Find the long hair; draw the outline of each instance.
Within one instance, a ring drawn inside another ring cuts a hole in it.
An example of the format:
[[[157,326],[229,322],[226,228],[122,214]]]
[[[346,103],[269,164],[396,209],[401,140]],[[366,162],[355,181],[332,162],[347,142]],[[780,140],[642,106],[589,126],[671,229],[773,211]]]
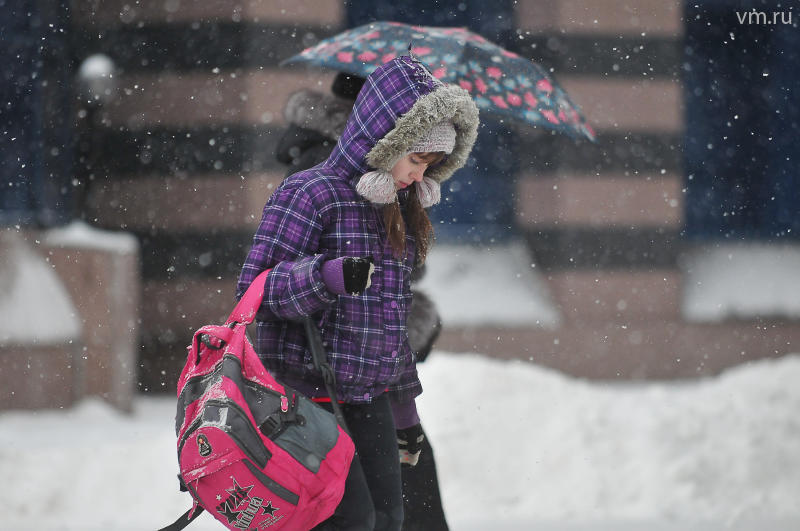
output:
[[[404,221],[398,201],[396,201],[383,207],[384,224],[387,232],[387,236],[395,258],[401,259],[405,252],[406,224],[416,240],[416,265],[422,265],[425,261],[429,249],[433,239],[434,230],[427,213],[420,203],[417,194],[416,185],[409,187],[409,194],[406,209],[406,217]],[[445,156],[445,152],[433,152],[431,153],[418,153],[419,158],[428,163],[428,167],[434,166],[442,161]]]

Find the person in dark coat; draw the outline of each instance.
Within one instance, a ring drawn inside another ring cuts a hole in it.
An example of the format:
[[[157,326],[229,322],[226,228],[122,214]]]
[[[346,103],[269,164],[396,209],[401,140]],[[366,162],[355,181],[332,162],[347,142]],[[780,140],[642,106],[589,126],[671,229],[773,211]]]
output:
[[[288,166],[287,176],[312,167],[327,159],[343,130],[358,94],[364,83],[364,78],[340,72],[333,81],[330,94],[305,88],[291,95],[284,110],[287,128],[279,140],[276,152],[277,160]],[[433,450],[422,426],[418,424],[412,429],[398,430],[398,441],[401,463],[404,515],[403,530],[448,531],[448,527],[442,505]],[[434,303],[426,293],[414,286],[425,274],[423,264],[413,270],[411,279],[413,296],[407,324],[409,345],[416,352],[418,361],[423,361],[430,353],[442,327],[440,315]]]

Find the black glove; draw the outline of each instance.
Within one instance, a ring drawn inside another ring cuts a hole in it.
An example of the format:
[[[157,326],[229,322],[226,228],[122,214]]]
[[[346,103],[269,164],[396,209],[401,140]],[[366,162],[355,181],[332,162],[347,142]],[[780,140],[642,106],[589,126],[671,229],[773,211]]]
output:
[[[372,257],[361,258],[359,257],[345,257],[342,262],[342,269],[345,291],[349,294],[354,295],[358,295],[364,292],[371,284],[371,276],[374,271],[374,263]]]
[[[419,459],[421,451],[421,446],[424,439],[424,433],[420,424],[415,425],[404,429],[397,430],[397,435],[399,450],[399,456],[401,464],[406,464],[412,466],[416,465]]]

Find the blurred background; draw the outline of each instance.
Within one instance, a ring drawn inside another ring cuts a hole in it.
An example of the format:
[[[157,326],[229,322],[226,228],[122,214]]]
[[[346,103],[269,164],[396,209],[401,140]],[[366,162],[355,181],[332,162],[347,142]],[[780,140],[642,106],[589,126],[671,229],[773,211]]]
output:
[[[798,128],[798,12],[772,1],[577,0],[420,1],[397,2],[164,0],[152,2],[108,1],[0,0],[2,47],[0,153],[0,409],[62,407],[95,395],[126,411],[139,393],[173,393],[191,333],[201,325],[223,320],[232,307],[236,279],[264,203],[287,169],[275,159],[275,147],[287,125],[283,112],[288,96],[301,88],[329,91],[335,72],[278,63],[329,36],[369,21],[391,20],[437,26],[464,26],[546,68],[580,107],[597,134],[597,142],[579,141],[549,131],[485,120],[470,164],[445,185],[445,202],[432,210],[440,249],[430,288],[443,314],[444,328],[436,349],[523,360],[592,380],[670,380],[714,375],[737,364],[799,351],[800,335]],[[455,310],[477,291],[486,303],[463,316]]]

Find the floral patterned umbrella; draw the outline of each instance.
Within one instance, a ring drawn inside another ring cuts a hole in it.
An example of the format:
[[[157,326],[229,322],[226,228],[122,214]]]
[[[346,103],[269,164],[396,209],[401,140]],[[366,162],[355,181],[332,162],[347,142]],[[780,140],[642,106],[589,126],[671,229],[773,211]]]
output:
[[[309,63],[365,77],[380,65],[410,50],[415,57],[425,64],[434,76],[445,82],[458,84],[470,93],[480,109],[500,117],[509,117],[534,126],[544,127],[566,133],[573,137],[595,140],[595,133],[576,106],[543,68],[535,63],[503,48],[464,28],[415,26],[393,22],[375,22],[349,30],[324,40],[281,63],[284,64]]]

